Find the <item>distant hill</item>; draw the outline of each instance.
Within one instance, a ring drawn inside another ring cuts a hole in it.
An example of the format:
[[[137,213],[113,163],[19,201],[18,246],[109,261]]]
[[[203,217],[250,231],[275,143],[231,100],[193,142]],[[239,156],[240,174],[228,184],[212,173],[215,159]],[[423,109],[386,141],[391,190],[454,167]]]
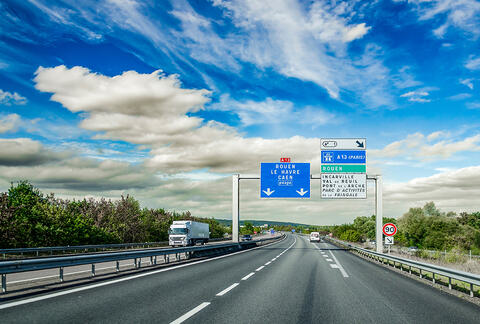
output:
[[[267,221],[265,220],[240,220],[240,225],[244,225],[245,221],[253,224],[253,226],[260,226],[266,224],[270,226],[291,226],[295,227],[299,226],[303,226],[307,227],[312,225],[296,223],[288,222]],[[221,225],[226,226],[231,226],[232,221],[231,220],[221,219],[216,219]]]

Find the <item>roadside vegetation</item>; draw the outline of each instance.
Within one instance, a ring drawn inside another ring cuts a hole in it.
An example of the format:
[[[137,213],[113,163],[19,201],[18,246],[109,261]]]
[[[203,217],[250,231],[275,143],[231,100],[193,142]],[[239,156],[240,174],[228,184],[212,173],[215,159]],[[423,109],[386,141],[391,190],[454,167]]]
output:
[[[384,217],[383,223],[391,222],[397,225],[398,231],[395,236],[395,245],[403,246],[407,247],[414,246],[422,250],[427,250],[450,251],[461,253],[465,253],[480,254],[480,212],[469,213],[463,212],[458,215],[452,212],[445,213],[436,208],[434,202],[429,202],[422,208],[412,208],[398,219]],[[363,242],[375,239],[375,215],[368,217],[357,217],[352,224],[347,224],[332,226],[329,229],[334,236],[342,240],[353,242]]]
[[[210,227],[211,238],[221,238],[229,230],[213,219],[193,217],[188,211],[180,213],[167,211],[163,209],[155,209],[141,208],[139,202],[130,196],[122,196],[119,200],[113,201],[104,199],[96,200],[92,199],[70,200],[56,198],[53,194],[45,195],[28,182],[24,181],[11,186],[8,192],[0,193],[0,248],[16,248],[31,247],[121,243],[149,242],[168,241],[168,228],[174,220],[192,220],[209,223]]]

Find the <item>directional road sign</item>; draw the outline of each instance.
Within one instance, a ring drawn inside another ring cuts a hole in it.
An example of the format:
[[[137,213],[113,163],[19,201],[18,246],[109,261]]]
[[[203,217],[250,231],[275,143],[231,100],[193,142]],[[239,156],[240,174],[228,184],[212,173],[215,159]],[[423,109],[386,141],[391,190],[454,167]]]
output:
[[[362,163],[362,164],[366,163],[366,153],[364,150],[360,151],[354,150],[321,150],[321,162],[322,164],[326,163],[330,164],[340,164],[349,163],[358,164]]]
[[[310,163],[261,163],[261,179],[260,198],[310,198]]]
[[[385,239],[385,244],[388,245],[393,245],[394,243],[394,237],[392,236],[386,236]]]
[[[397,228],[395,224],[391,223],[385,223],[383,227],[383,231],[384,235],[388,236],[392,236],[396,234],[397,230]]]
[[[328,139],[321,139],[321,150],[366,150],[366,138],[330,138]]]
[[[366,171],[366,165],[345,165],[331,164],[321,165],[321,172],[324,173],[365,173]]]
[[[366,193],[367,189],[366,182],[366,174],[348,173],[322,173],[321,178],[321,197],[331,199],[362,199],[366,198]]]

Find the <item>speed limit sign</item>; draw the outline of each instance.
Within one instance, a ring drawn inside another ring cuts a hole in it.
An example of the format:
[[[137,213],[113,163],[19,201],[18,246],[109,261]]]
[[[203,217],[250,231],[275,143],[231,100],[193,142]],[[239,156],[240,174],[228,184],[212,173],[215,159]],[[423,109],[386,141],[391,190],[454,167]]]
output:
[[[397,228],[395,224],[391,223],[388,223],[383,226],[383,234],[387,236],[392,236],[396,234],[397,230]]]

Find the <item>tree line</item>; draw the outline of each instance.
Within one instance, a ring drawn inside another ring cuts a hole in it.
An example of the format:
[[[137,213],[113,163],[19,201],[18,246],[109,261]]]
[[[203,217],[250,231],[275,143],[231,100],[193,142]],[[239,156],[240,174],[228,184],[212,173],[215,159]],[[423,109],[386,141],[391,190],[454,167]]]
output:
[[[0,193],[0,248],[16,248],[50,246],[147,242],[168,241],[168,229],[174,220],[192,220],[209,223],[212,238],[220,238],[229,230],[212,218],[200,218],[192,216],[190,212],[172,212],[161,209],[155,209],[141,208],[139,202],[130,196],[123,196],[118,200],[94,199],[72,200],[56,198],[53,194],[45,195],[27,181],[22,181],[10,187],[9,191]]]
[[[415,246],[419,248],[427,249],[465,251],[472,250],[473,253],[480,254],[480,212],[475,212],[471,213],[463,212],[459,214],[452,212],[445,213],[440,211],[433,202],[429,202],[422,208],[411,208],[398,219],[383,217],[383,224],[390,222],[397,225],[398,231],[394,238],[396,244],[403,246]],[[336,237],[340,239],[352,242],[362,242],[375,239],[375,215],[368,217],[357,217],[352,224],[347,224],[331,226],[327,229]]]

